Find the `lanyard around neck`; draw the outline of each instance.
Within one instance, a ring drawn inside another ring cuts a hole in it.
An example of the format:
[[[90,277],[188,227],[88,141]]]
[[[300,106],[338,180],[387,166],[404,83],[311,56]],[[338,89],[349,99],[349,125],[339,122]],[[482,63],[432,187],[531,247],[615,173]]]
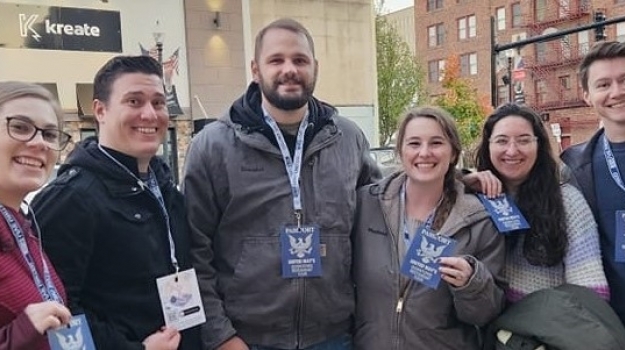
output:
[[[308,123],[308,115],[301,121],[299,127],[297,135],[293,157],[291,157],[288,147],[282,134],[275,120],[264,110],[264,119],[273,132],[279,147],[285,166],[289,180],[293,199],[293,206],[298,226],[301,226],[301,214],[302,210],[301,197],[301,191],[299,182],[303,153],[304,138]]]
[[[406,197],[406,181],[402,185],[400,195],[400,208],[404,208],[403,221],[403,238],[407,247],[409,247],[412,239],[408,230],[407,218]],[[442,196],[436,205],[432,210],[428,216],[424,223],[415,229],[415,235],[422,226],[427,230],[431,230],[433,223],[434,218],[439,205],[442,201]]]
[[[624,184],[614,156],[607,139],[604,133],[603,135],[603,141],[604,155],[612,178],[616,184],[621,190],[625,191],[625,184]]]
[[[32,276],[34,282],[41,296],[44,301],[56,301],[62,304],[63,302],[52,280],[50,272],[42,251],[40,249],[40,253],[43,269],[43,282],[36,268],[34,260],[29,250],[24,232],[13,215],[2,205],[0,203],[0,212],[7,223],[19,248],[20,252],[28,267]],[[33,215],[33,220],[36,222]],[[41,246],[41,241],[38,242]]]
[[[165,218],[167,229],[171,263],[175,269],[176,273],[179,271],[179,266],[175,252],[175,243],[171,231],[170,217],[169,216],[164,201],[163,197],[157,182],[156,177],[151,169],[149,169],[149,177],[147,183],[140,179],[125,166],[111,155],[103,148],[98,144],[100,151],[117,165],[134,178],[142,189],[147,188],[149,191],[157,201],[162,212]]]

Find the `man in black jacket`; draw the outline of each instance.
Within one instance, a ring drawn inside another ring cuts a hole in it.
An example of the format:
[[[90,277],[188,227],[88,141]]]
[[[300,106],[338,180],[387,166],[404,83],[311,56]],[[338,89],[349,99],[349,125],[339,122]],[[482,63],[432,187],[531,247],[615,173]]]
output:
[[[94,112],[99,128],[99,139],[89,138],[78,144],[59,171],[58,177],[37,196],[33,203],[41,228],[45,248],[66,287],[71,312],[86,314],[98,350],[198,349],[199,333],[194,329],[181,332],[165,325],[156,279],[188,268],[188,229],[182,194],[177,191],[168,168],[155,154],[167,131],[168,117],[160,64],[148,56],[120,56],[112,59],[101,68],[94,80]]]

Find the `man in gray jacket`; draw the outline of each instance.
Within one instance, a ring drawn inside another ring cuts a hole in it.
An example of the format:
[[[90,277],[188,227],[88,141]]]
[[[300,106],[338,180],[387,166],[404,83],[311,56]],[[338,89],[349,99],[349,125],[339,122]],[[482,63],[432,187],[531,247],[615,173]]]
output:
[[[312,37],[301,24],[291,19],[280,19],[263,28],[256,37],[255,54],[251,67],[254,79],[243,96],[233,103],[228,113],[202,130],[194,139],[188,151],[183,186],[186,197],[192,234],[192,254],[208,319],[202,331],[203,349],[237,350],[256,349],[350,349],[354,294],[351,272],[351,247],[350,238],[356,207],[356,189],[378,177],[379,171],[369,155],[369,145],[362,131],[352,122],[337,115],[335,108],[312,97],[318,70]]]

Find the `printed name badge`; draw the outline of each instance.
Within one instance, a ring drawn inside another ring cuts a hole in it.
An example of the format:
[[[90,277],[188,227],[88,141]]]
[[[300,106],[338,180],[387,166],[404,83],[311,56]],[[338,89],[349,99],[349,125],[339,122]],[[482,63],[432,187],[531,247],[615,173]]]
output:
[[[625,210],[617,210],[616,213],[616,219],[615,217],[616,226],[615,235],[616,233],[615,242],[615,262],[625,262]]]
[[[437,289],[441,279],[439,270],[440,264],[437,258],[450,256],[455,248],[456,242],[454,239],[439,235],[424,227],[420,227],[415,235],[403,261],[401,268],[401,273],[414,280],[421,283],[430,288]]]
[[[318,227],[310,225],[305,225],[300,227],[294,226],[286,226],[282,231],[280,236],[281,242],[282,277],[287,278],[318,277],[322,275],[322,271],[320,253],[320,237]]]
[[[157,286],[165,321],[166,326],[175,328],[180,331],[184,330],[203,323],[206,321],[204,310],[200,295],[196,274],[194,269],[189,269],[175,274],[168,275],[157,279]]]
[[[507,195],[500,196],[494,199],[490,199],[482,194],[478,194],[478,197],[481,201],[490,215],[492,220],[500,233],[506,233],[517,230],[525,229],[529,229],[529,224],[520,211],[512,199],[512,198]]]
[[[47,331],[47,337],[51,350],[96,350],[88,323],[84,314],[73,316],[71,319],[68,326],[64,326],[54,330]]]

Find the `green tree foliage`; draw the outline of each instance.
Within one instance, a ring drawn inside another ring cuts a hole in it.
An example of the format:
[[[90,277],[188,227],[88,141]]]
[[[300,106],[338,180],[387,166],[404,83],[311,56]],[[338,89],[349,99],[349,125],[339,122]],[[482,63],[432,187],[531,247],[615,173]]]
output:
[[[442,85],[445,91],[443,94],[435,99],[434,103],[449,112],[455,119],[458,130],[462,141],[463,149],[468,150],[472,149],[480,135],[482,126],[486,116],[492,112],[492,108],[489,103],[486,96],[480,96],[477,91],[468,80],[464,79],[460,76],[460,65],[458,56],[452,56],[447,58]]]
[[[425,75],[421,66],[411,52],[409,47],[396,30],[384,17],[377,15],[376,21],[377,63],[378,109],[380,138],[381,144],[385,145],[389,143],[397,127],[399,119],[406,110],[427,97],[425,89]]]

